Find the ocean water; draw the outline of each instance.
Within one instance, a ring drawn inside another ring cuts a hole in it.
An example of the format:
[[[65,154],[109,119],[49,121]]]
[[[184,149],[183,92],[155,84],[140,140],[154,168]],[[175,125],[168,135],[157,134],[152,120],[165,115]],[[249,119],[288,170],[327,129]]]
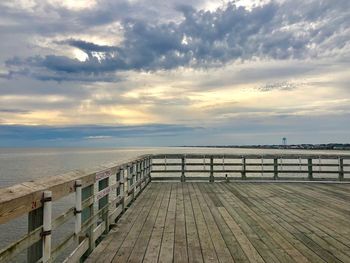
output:
[[[346,154],[350,155],[350,151],[327,151],[305,150],[281,150],[269,149],[213,148],[199,148],[162,147],[158,148],[110,148],[106,149],[92,148],[30,148],[23,149],[15,148],[0,148],[0,188],[7,187],[19,183],[42,177],[58,175],[76,169],[85,169],[118,160],[123,161],[145,154],[160,153],[204,153],[261,154],[275,153],[278,154],[286,153],[319,154]],[[0,225],[0,249],[21,237],[27,232],[27,218],[24,216],[5,224]],[[69,196],[53,204],[53,217],[58,215],[74,205],[72,196]],[[67,228],[72,230],[73,222],[68,221],[63,227],[57,229],[53,234],[54,244],[63,238]],[[25,261],[25,252],[22,252],[14,262],[21,262]]]

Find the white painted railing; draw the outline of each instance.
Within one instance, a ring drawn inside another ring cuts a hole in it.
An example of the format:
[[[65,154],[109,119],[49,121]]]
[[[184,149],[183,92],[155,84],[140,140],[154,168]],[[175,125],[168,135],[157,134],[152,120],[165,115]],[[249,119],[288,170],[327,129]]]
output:
[[[350,155],[262,155],[202,154],[157,154],[142,156],[124,163],[113,163],[107,166],[99,167],[87,172],[76,171],[58,176],[39,179],[31,182],[27,182],[0,190],[0,224],[4,224],[24,215],[28,215],[28,233],[14,243],[8,245],[0,251],[0,262],[5,262],[12,259],[21,252],[27,250],[27,262],[51,262],[66,253],[68,248],[74,247],[70,254],[65,256],[64,262],[76,262],[87,257],[119,217],[151,180],[176,180],[184,182],[190,180],[228,181],[233,180],[297,180],[320,181],[325,180],[350,181]],[[57,217],[52,218],[52,213],[55,209],[55,202],[72,194],[75,204]],[[57,244],[52,243],[52,232],[61,227],[66,227],[65,223],[73,219],[72,229],[65,229],[65,238]]]
[[[0,262],[7,262],[14,258],[19,253],[27,249],[27,262],[51,262],[58,258],[61,254],[66,252],[68,247],[76,247],[66,258],[63,262],[76,262],[85,257],[92,251],[102,235],[107,233],[116,220],[145,187],[150,182],[151,162],[151,155],[146,155],[125,163],[113,164],[86,172],[72,172],[59,176],[44,178],[24,183],[0,190],[0,225],[22,216],[28,213],[28,233],[20,239],[4,248],[0,252]],[[52,212],[55,208],[55,201],[74,193],[75,205],[56,218],[52,218]],[[64,240],[52,247],[52,232],[67,222],[74,219],[74,227],[65,230],[66,235]]]
[[[319,181],[328,180],[333,181],[337,180],[342,181],[350,179],[350,155],[295,155],[290,154],[278,155],[270,154],[266,155],[248,154],[244,155],[230,154],[158,154],[152,156],[152,180],[179,180],[183,181],[192,180],[208,180],[212,182],[216,180],[298,180]]]

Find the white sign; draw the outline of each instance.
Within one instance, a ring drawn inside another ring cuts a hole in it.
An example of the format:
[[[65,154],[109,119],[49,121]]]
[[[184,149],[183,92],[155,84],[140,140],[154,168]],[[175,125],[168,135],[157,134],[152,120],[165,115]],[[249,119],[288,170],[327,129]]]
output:
[[[102,198],[111,192],[111,191],[116,190],[117,186],[117,184],[115,184],[110,186],[109,186],[97,193],[96,198],[98,200]]]

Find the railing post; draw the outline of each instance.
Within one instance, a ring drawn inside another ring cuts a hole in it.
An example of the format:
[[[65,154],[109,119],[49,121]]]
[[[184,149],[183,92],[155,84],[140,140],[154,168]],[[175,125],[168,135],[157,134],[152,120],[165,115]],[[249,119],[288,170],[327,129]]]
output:
[[[150,155],[147,159],[146,166],[147,167],[146,170],[146,176],[149,177],[148,183],[149,182],[152,180],[151,171],[152,173],[152,166],[153,158],[150,157]]]
[[[43,200],[43,231],[41,235],[42,235],[42,259],[43,263],[49,262],[51,257],[51,236],[52,224],[51,226],[52,218],[52,192],[50,191],[44,191]]]
[[[186,169],[185,163],[186,161],[185,156],[182,156],[182,169],[181,182],[185,182],[186,181],[185,174],[185,167]]]
[[[339,157],[339,181],[343,181],[344,177],[344,169],[343,158]]]
[[[247,179],[246,176],[246,158],[244,157],[242,157],[242,169],[241,174],[242,176],[242,180],[246,180]]]
[[[214,182],[214,160],[212,155],[210,158],[210,173],[209,182]]]
[[[278,158],[274,158],[274,178],[273,176],[274,180],[278,180]]]
[[[82,203],[82,184],[81,180],[76,180],[75,185],[75,212],[74,210],[75,216],[75,234],[77,235],[80,233],[81,229],[81,221]]]
[[[308,180],[312,181],[313,179],[313,167],[312,158],[308,158]]]

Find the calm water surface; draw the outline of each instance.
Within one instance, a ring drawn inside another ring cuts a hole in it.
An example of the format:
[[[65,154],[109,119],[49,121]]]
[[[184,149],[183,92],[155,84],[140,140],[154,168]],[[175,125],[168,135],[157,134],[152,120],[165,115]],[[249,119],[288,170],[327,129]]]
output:
[[[263,149],[246,149],[198,148],[162,147],[160,148],[120,148],[102,149],[74,148],[16,149],[0,148],[0,188],[6,187],[36,178],[59,175],[65,172],[77,169],[85,169],[118,160],[123,161],[143,154],[162,153],[226,153],[239,154],[252,153],[256,154],[279,153],[301,153],[305,154],[309,153],[318,154],[350,154],[350,151],[331,151],[285,150]],[[26,233],[27,224],[26,217],[23,217],[0,226],[0,249],[17,239]],[[68,197],[54,203],[54,216],[64,211],[68,207],[73,206],[72,197]],[[63,229],[59,229],[53,234],[56,241],[64,236],[64,226]],[[23,252],[16,260],[18,262],[25,261]],[[66,227],[72,226],[72,222],[68,222]]]

